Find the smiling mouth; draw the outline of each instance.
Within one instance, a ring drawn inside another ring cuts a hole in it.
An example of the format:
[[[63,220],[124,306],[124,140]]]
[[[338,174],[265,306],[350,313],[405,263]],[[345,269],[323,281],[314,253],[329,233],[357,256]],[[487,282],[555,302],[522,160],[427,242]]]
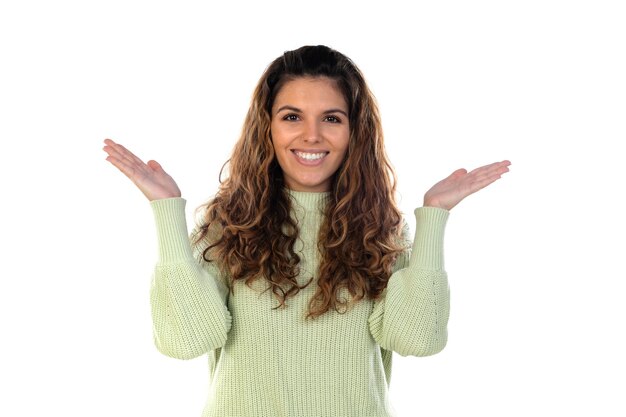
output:
[[[306,152],[294,150],[291,151],[299,158],[308,161],[315,161],[320,160],[326,156],[329,152],[328,151],[316,152]]]

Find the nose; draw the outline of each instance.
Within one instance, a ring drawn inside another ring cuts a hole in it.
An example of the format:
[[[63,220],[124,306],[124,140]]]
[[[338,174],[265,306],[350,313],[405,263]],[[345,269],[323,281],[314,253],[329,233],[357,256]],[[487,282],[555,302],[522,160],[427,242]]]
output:
[[[320,127],[317,120],[310,120],[306,122],[305,127],[303,134],[303,140],[308,143],[316,143],[321,141],[321,134]]]

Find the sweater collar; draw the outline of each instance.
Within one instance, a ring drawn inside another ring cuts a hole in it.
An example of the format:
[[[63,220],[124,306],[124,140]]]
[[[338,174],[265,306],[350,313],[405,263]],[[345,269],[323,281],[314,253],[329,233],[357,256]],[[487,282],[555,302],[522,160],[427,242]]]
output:
[[[296,203],[306,211],[304,212],[309,212],[319,210],[323,208],[330,200],[331,192],[313,192],[295,191],[285,187],[286,193],[290,196],[292,201]]]

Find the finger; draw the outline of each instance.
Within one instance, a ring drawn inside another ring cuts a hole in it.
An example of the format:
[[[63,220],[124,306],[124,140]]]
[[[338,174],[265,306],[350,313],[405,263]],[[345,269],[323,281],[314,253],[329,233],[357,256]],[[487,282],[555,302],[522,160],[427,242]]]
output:
[[[482,178],[482,179],[474,181],[470,184],[470,193],[474,193],[482,189],[491,184],[497,180],[501,178],[501,176],[496,174],[494,174],[494,175]]]
[[[463,168],[461,168],[454,171],[447,177],[443,180],[441,181],[456,181],[462,178],[467,174],[467,170]]]
[[[144,162],[129,150],[122,145],[121,144],[117,144],[130,159],[140,164],[144,164]]]
[[[450,175],[452,176],[456,175],[467,174],[467,170],[465,168],[461,168],[456,170]]]
[[[504,162],[499,162],[483,166],[475,169],[468,174],[473,179],[481,179],[486,176],[490,176],[496,174],[502,174],[508,171],[508,166],[511,163],[505,164],[509,161],[502,161]]]
[[[474,170],[470,171],[470,174],[475,174],[485,172],[487,172],[495,168],[497,168],[500,163],[501,162],[496,162],[494,163],[493,163],[476,168]]]
[[[478,169],[495,169],[503,167],[507,167],[511,165],[511,162],[507,160],[503,160],[505,161],[496,162],[477,168]]]
[[[124,155],[124,149],[118,144],[112,140],[107,138],[107,139],[104,140],[105,145],[106,144],[103,148],[106,152],[115,157],[119,160],[126,159],[131,160],[126,156],[128,155]]]
[[[491,171],[506,172],[508,171],[508,167],[511,165],[510,161],[506,160],[505,161],[497,162],[499,163],[489,164],[491,165],[490,169]]]
[[[163,169],[162,167],[157,161],[153,160],[149,160],[147,163],[148,166],[153,169],[163,171]]]
[[[103,150],[112,156],[119,160],[124,160],[131,164],[136,164],[136,161],[131,158],[127,155],[125,155],[123,151],[119,146],[120,145],[114,144],[116,145],[107,145],[103,147]]]
[[[482,171],[478,171],[474,174],[472,179],[475,180],[482,180],[482,179],[496,175],[502,175],[507,172],[509,171],[508,166],[501,165],[489,168]]]
[[[133,162],[142,165],[145,163],[143,161],[122,145],[111,140],[108,139],[104,142],[117,152],[116,158],[121,159],[125,159],[129,161],[129,162]]]
[[[125,176],[134,181],[133,179],[136,173],[136,170],[134,166],[129,164],[126,160],[121,160],[113,156],[109,156],[105,159],[108,161],[121,171]]]

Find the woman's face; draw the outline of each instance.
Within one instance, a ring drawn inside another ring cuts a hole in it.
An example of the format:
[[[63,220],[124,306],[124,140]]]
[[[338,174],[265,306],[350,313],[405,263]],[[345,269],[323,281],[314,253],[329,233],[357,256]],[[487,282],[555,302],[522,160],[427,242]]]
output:
[[[347,150],[350,133],[347,103],[333,80],[325,77],[299,77],[284,84],[275,98],[271,114],[271,136],[276,156],[283,173],[286,186],[295,191],[321,192],[330,190],[332,178],[342,162]]]

